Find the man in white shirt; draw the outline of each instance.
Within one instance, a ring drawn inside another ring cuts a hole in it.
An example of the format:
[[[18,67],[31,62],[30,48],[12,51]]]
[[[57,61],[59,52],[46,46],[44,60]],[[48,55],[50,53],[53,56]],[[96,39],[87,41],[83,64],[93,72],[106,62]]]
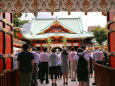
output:
[[[76,54],[75,49],[73,47],[72,50],[69,54],[68,56],[70,63],[70,68],[71,72],[70,70],[71,76],[71,81],[76,81],[76,73],[74,65],[74,58]]]

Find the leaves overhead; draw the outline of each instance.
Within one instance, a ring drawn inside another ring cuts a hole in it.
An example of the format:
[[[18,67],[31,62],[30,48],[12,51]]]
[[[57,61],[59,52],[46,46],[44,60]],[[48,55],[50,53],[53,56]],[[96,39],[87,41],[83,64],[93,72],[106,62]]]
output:
[[[98,26],[92,31],[97,42],[101,45],[102,45],[102,44],[106,39],[107,41],[107,29],[105,28],[103,28],[99,26]]]
[[[23,27],[21,26],[29,21],[27,20],[23,20],[23,21],[18,18],[21,18],[22,14],[19,16],[18,17],[15,13],[14,15],[14,19],[13,17],[14,25],[14,27]]]

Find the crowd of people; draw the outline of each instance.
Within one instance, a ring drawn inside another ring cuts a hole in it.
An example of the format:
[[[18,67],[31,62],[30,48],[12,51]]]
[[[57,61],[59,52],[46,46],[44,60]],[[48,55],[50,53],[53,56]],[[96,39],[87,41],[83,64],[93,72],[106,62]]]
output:
[[[93,73],[93,63],[97,62],[96,63],[108,66],[108,58],[106,52],[103,50],[95,49],[95,51],[87,50],[85,45],[82,45],[80,49],[79,47],[76,52],[74,48],[72,48],[71,51],[69,51],[64,48],[62,51],[58,52],[57,53],[55,49],[50,50],[52,51],[51,52],[47,52],[47,48],[45,47],[43,48],[43,52],[38,52],[36,48],[31,48],[30,50],[27,44],[24,44],[23,47],[23,51],[18,54],[17,57],[17,61],[18,67],[17,67],[19,71],[20,76],[21,86],[37,86],[38,84],[38,79],[42,85],[43,84],[45,80],[46,85],[47,84],[49,83],[49,79],[51,79],[52,85],[53,86],[57,86],[58,83],[56,83],[57,79],[63,78],[63,85],[68,85],[68,78],[72,78],[71,79],[72,82],[77,81],[79,81],[79,86],[89,86],[89,78],[92,77]]]

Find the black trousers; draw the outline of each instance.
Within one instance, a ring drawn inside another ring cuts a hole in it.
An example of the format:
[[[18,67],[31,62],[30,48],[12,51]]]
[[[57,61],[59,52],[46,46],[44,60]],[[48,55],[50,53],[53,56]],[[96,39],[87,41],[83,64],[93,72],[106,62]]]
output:
[[[38,86],[38,81],[37,83],[38,75],[38,64],[36,62],[34,65],[34,72],[32,76],[32,86]]]
[[[57,72],[58,70],[57,77],[60,78],[62,77],[61,66],[57,66]]]
[[[40,66],[40,80],[42,84],[45,79],[47,84],[49,82],[48,77],[48,62],[41,62],[39,66]]]
[[[57,73],[58,75],[57,66],[52,66],[54,67],[49,67],[49,69],[51,76],[52,81],[53,79],[57,79]],[[56,78],[53,78],[53,74],[55,77]]]

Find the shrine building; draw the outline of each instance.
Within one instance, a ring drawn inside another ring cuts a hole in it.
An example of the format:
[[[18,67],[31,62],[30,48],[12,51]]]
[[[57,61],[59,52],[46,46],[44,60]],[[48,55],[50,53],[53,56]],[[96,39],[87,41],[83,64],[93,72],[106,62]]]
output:
[[[31,23],[23,25],[22,30],[22,36],[26,39],[31,40],[31,41],[35,48],[36,46],[37,48],[37,49],[42,51],[43,46],[44,47],[47,47],[48,46],[48,42],[49,38],[51,40],[50,45],[50,47],[54,48],[59,47],[57,48],[62,48],[63,45],[64,47],[64,38],[66,38],[66,48],[69,49],[73,47],[75,47],[76,50],[77,48],[81,46],[79,45],[83,43],[87,45],[91,44],[90,42],[93,37],[93,34],[89,32],[84,31],[81,18],[49,18],[47,19],[33,19],[31,22]],[[31,28],[27,30],[27,31],[23,28]]]

